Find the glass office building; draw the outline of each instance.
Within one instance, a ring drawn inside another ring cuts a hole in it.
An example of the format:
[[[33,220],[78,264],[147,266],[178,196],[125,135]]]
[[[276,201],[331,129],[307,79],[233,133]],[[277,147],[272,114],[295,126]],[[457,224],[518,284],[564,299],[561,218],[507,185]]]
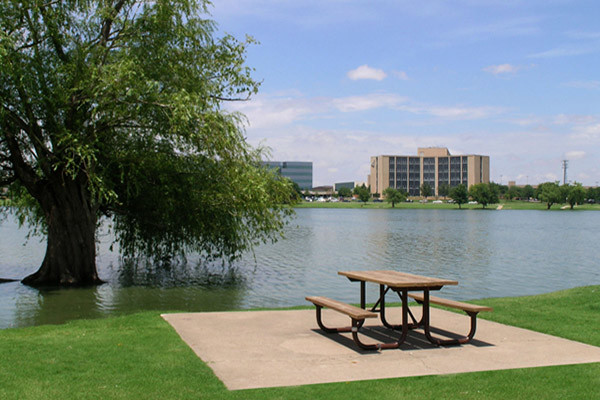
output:
[[[264,165],[277,170],[281,175],[290,179],[297,184],[301,190],[312,189],[313,185],[313,167],[312,162],[292,161],[266,161],[262,163]]]

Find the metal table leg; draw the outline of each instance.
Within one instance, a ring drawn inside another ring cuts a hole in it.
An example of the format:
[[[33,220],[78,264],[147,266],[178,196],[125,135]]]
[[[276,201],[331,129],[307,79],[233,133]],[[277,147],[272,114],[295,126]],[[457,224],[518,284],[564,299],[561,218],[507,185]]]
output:
[[[432,338],[430,330],[430,307],[429,290],[424,290],[423,309],[423,317],[422,321],[425,334],[426,338],[432,343],[439,346],[442,345],[456,345],[465,344],[471,341],[475,335],[476,327],[476,320],[477,312],[467,312],[471,319],[471,325],[469,334],[467,336],[456,339],[444,339]]]

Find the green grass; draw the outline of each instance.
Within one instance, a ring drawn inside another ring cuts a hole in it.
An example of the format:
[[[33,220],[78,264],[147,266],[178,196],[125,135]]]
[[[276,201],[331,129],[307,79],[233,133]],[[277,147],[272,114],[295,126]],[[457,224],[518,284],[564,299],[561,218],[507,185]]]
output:
[[[330,208],[383,209],[392,209],[391,204],[386,202],[370,202],[364,203],[355,201],[349,202],[301,202],[294,207],[299,208]],[[521,201],[502,201],[501,203],[488,205],[485,209],[494,210],[500,205],[506,210],[547,210],[546,203]],[[394,209],[459,209],[458,205],[449,203],[433,204],[431,199],[428,203],[422,203],[415,201],[411,203],[402,202],[395,205]],[[551,207],[551,210],[566,211],[564,212],[583,210],[600,210],[600,204],[587,204],[575,207],[574,210],[567,209],[561,210],[564,204],[556,204]],[[483,209],[480,204],[473,205],[463,204],[461,209]]]
[[[562,337],[600,347],[600,286],[587,286],[536,296],[488,299],[475,301],[476,304],[488,305],[494,308],[494,312],[479,314],[482,318]]]
[[[351,399],[390,398],[432,399],[587,399],[600,398],[600,363],[421,377],[404,378],[228,392],[209,367],[192,352],[156,311],[132,315],[95,320],[76,321],[63,325],[0,330],[0,399],[7,399],[255,399]],[[494,313],[483,313],[482,317],[600,346],[600,286],[590,286],[537,296],[514,298],[484,299],[475,303],[494,306]]]

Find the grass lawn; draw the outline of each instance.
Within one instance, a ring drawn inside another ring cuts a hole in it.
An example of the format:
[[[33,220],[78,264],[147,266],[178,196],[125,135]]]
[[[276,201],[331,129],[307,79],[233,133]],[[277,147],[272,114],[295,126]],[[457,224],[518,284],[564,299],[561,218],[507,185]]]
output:
[[[421,377],[404,378],[228,392],[209,367],[192,352],[157,312],[146,312],[132,315],[102,319],[74,321],[64,325],[0,330],[0,399],[309,399],[363,399],[377,398],[444,399],[587,399],[600,398],[600,363]],[[494,306],[494,311],[481,317],[600,346],[600,286],[589,286],[537,296],[480,300],[476,303]]]
[[[294,206],[297,208],[340,208],[373,209],[392,209],[391,204],[384,201],[380,202],[372,202],[363,203],[358,201],[342,202],[304,202],[304,201]],[[501,205],[503,210],[547,210],[546,203],[521,201],[502,201],[501,203],[488,205],[485,209],[494,210]],[[428,203],[420,203],[418,200],[411,203],[404,202],[395,204],[395,209],[459,209],[458,205],[447,203],[434,204],[431,199]],[[564,204],[554,204],[550,210],[555,211],[571,212],[581,210],[600,210],[600,204],[586,204],[575,207],[573,211],[568,208],[563,210]],[[475,209],[482,210],[481,204],[463,204],[461,209]]]

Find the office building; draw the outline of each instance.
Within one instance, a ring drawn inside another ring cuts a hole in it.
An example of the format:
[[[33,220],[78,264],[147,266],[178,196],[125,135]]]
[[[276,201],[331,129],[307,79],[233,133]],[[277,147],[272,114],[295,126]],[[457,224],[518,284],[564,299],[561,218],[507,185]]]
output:
[[[297,184],[301,190],[311,189],[313,184],[313,167],[312,162],[288,161],[264,161],[263,164],[278,171],[281,175],[290,179]]]
[[[489,156],[477,155],[451,155],[447,148],[435,148],[419,148],[417,156],[391,155],[383,155],[371,157],[370,175],[368,177],[368,183],[372,193],[382,194],[387,187],[403,190],[411,196],[419,196],[421,185],[427,183],[432,189],[434,194],[438,195],[440,186],[447,183],[451,188],[463,183],[468,187],[478,183],[489,183],[490,169],[490,161]]]
[[[335,192],[339,191],[339,189],[343,188],[347,188],[351,190],[355,189],[354,188],[362,185],[366,183],[362,182],[350,181],[348,182],[342,182],[334,183],[333,188]]]

